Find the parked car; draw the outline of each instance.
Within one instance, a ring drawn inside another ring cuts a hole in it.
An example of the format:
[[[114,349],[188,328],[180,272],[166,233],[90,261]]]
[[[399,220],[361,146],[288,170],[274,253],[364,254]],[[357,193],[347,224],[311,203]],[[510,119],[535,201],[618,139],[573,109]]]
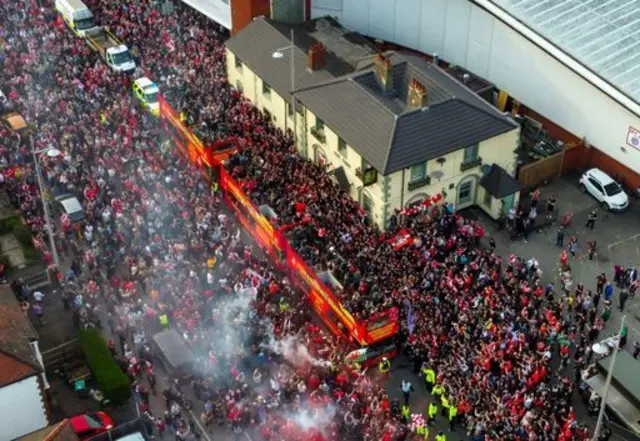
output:
[[[627,208],[629,204],[629,198],[620,185],[608,175],[602,171],[596,168],[592,168],[583,174],[579,181],[581,190],[589,193],[601,204],[603,208],[609,211],[621,211]]]
[[[69,193],[64,193],[54,197],[55,202],[54,207],[55,215],[59,218],[66,215],[72,224],[81,224],[84,220],[84,209],[77,197]]]
[[[110,430],[115,426],[113,420],[105,412],[97,411],[99,412],[90,413],[74,416],[70,420],[73,430],[81,441],[86,440],[92,437]]]

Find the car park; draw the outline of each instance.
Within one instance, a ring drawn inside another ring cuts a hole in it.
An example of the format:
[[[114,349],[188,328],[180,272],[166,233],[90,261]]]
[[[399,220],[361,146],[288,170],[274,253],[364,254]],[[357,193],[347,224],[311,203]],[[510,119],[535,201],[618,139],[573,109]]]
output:
[[[592,168],[583,174],[579,181],[581,190],[590,194],[600,203],[605,210],[610,211],[621,211],[627,208],[629,204],[629,200],[628,196],[617,182],[604,172],[596,168]]]

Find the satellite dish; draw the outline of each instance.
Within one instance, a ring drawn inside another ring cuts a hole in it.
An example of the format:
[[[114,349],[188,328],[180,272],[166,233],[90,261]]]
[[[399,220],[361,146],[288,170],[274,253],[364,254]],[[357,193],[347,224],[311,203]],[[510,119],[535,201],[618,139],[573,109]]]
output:
[[[491,165],[487,164],[485,164],[481,166],[481,173],[484,175],[488,175],[491,169]]]
[[[439,181],[443,178],[445,173],[443,171],[439,170],[436,170],[431,173],[431,176]]]

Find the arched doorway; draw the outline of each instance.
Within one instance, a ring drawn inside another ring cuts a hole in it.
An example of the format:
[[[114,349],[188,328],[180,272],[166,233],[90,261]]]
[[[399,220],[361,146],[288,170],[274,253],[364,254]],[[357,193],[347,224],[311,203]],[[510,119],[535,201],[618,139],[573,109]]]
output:
[[[409,199],[405,204],[405,208],[407,208],[421,203],[426,199],[431,197],[426,193],[418,193]]]
[[[456,210],[463,209],[475,204],[476,200],[476,192],[478,177],[476,176],[469,176],[459,182],[457,187]]]

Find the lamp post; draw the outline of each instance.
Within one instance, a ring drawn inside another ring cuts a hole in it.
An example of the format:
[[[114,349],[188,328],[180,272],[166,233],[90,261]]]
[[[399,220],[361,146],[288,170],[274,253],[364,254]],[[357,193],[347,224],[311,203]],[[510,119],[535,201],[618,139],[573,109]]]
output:
[[[31,151],[33,158],[36,171],[40,195],[44,213],[45,223],[54,264],[56,269],[60,270],[60,264],[59,257],[55,243],[48,203],[45,197],[45,192],[38,154],[39,155],[46,152],[49,157],[57,157],[62,153],[58,150],[53,148],[48,149],[35,150],[33,142],[33,138],[31,138]],[[51,284],[51,277],[49,272],[47,269],[47,278]]]
[[[608,392],[612,379],[616,356],[620,348],[620,340],[624,329],[625,315],[621,319],[620,330],[616,337],[617,341],[616,346],[613,348],[606,379],[601,403],[596,426],[592,440],[594,441],[598,441],[604,417]]]
[[[274,59],[280,59],[284,57],[284,51],[290,50],[290,79],[291,83],[290,100],[290,106],[292,110],[293,124],[293,132],[297,143],[297,126],[295,94],[295,56],[294,33],[293,27],[290,32],[290,38],[291,44],[287,46],[277,49],[271,54]]]

